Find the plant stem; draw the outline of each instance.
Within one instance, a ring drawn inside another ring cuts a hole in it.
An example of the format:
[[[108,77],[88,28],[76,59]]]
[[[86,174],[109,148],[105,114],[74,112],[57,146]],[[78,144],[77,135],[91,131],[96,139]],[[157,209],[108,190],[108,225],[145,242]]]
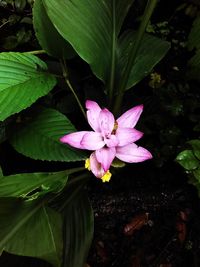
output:
[[[29,51],[25,53],[29,53],[35,55],[41,54],[45,54],[47,52],[44,50],[37,50],[33,51]]]
[[[67,85],[74,96],[82,113],[85,119],[87,120],[87,117],[83,107],[75,91],[72,86],[72,85],[69,80],[68,76],[68,72],[65,60],[64,60],[60,62],[62,63],[61,64],[63,72],[63,76]]]
[[[130,53],[130,57],[128,59],[127,66],[126,64],[125,70],[123,73],[123,77],[119,85],[118,92],[115,103],[113,112],[116,114],[118,113],[121,107],[123,96],[127,85],[131,67],[132,66],[134,65],[141,42],[150,18],[154,10],[157,3],[157,0],[148,0],[143,16],[142,21],[138,30],[134,46],[133,47],[132,53]]]
[[[0,25],[0,29],[4,27],[4,26],[10,22],[8,19],[7,21],[6,21],[2,24]]]
[[[78,172],[86,170],[85,169],[85,167],[76,167],[78,168],[74,168],[67,170],[66,171],[68,175]]]

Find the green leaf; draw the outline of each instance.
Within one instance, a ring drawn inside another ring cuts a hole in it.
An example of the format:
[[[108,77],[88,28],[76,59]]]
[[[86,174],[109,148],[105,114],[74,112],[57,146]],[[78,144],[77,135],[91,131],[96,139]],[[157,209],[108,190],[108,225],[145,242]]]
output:
[[[197,169],[200,165],[200,161],[196,158],[192,151],[193,150],[185,150],[178,154],[177,158],[176,156],[176,161],[187,170],[193,170]]]
[[[199,188],[200,186],[200,168],[199,168],[195,170],[194,169],[193,173],[195,177],[198,182]]]
[[[191,146],[193,150],[194,155],[200,160],[200,140],[196,139],[195,140],[191,140],[188,142]]]
[[[199,32],[200,26],[200,17],[198,16],[197,16],[193,23],[193,25],[190,33],[188,37],[188,46],[189,50],[195,50],[195,55],[189,60],[188,65],[188,69],[187,74],[190,79],[193,79],[200,80],[199,76],[200,68],[200,30]]]
[[[15,7],[17,10],[18,11],[23,11],[26,5],[26,0],[15,0]]]
[[[39,196],[44,195],[51,192],[56,193],[60,192],[67,183],[69,171],[60,171],[62,172],[48,173],[26,173],[7,176],[3,176],[1,173],[0,182],[0,197],[13,197],[24,198],[29,200],[38,198]]]
[[[47,71],[47,67],[45,63],[35,56],[28,53],[24,53],[12,52],[7,53],[3,52],[4,53],[0,53],[0,121],[4,120],[12,114],[17,113],[33,104],[37,99],[45,95],[53,88],[56,83],[56,80],[54,76],[46,72]]]
[[[23,154],[28,157],[35,159],[53,161],[78,161],[86,159],[86,154],[80,150],[76,150],[67,145],[64,144],[59,141],[60,138],[68,133],[76,131],[75,127],[72,124],[64,115],[53,109],[47,109],[43,108],[38,111],[38,113],[31,121],[24,126],[15,131],[9,140],[11,144],[18,152]]]
[[[65,58],[69,59],[75,56],[75,52],[71,46],[58,32],[50,20],[47,14],[43,4],[42,0],[35,0],[33,8],[33,24],[36,36],[41,46],[49,55],[60,58]]]
[[[79,191],[78,189],[69,203],[64,207],[63,211],[64,221],[63,225],[64,235],[64,241],[63,239],[64,245],[63,266],[76,267],[78,266],[81,267],[86,263],[87,256],[91,243],[93,235],[94,227],[94,223],[93,212],[89,201],[85,191],[81,186]],[[74,193],[74,190],[71,192]]]
[[[151,72],[152,68],[165,56],[168,51],[170,47],[170,43],[145,33],[134,64],[129,71],[130,73],[126,89],[128,89],[136,84],[140,81]],[[120,75],[122,80],[124,70],[128,60],[130,54],[134,45],[135,36],[136,36],[135,32],[131,31],[122,35],[120,39],[120,43],[121,57],[119,63],[121,67]]]
[[[193,175],[190,175],[188,181],[189,183],[195,186],[198,192],[199,198],[200,196],[200,168],[198,168],[193,171],[192,172]]]
[[[22,202],[22,201],[5,198],[1,198],[0,201],[0,253],[3,251],[19,255],[35,257],[43,259],[51,263],[56,267],[60,267],[62,258],[62,249],[63,245],[62,240],[62,223],[60,214],[49,208],[44,206],[44,199],[40,199],[40,201],[35,202]]]
[[[124,19],[129,9],[133,2],[133,0],[109,0],[105,1],[101,0],[73,0],[69,1],[57,0],[43,0],[43,2],[49,17],[59,32],[73,47],[82,59],[83,59],[90,65],[92,70],[97,77],[105,82],[113,82],[116,74],[115,71],[117,62],[118,46],[118,42],[117,38],[119,34]]]

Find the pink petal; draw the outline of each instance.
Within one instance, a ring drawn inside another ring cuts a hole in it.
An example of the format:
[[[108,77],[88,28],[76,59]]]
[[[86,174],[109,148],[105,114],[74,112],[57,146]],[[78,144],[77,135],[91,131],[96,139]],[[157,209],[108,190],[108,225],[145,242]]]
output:
[[[132,143],[140,139],[143,135],[143,133],[135,129],[129,128],[118,128],[116,131],[116,136],[118,140],[119,141],[118,146],[124,146]]]
[[[81,143],[83,136],[89,132],[87,131],[78,131],[80,132],[76,132],[68,134],[60,138],[60,141],[69,145],[76,148],[83,149],[84,149],[83,145]]]
[[[100,112],[99,117],[99,124],[102,135],[106,138],[108,138],[111,134],[113,130],[115,121],[113,114],[107,109],[104,109]]]
[[[103,147],[105,148],[102,148],[98,150],[96,150],[95,155],[96,153],[96,157],[99,163],[101,163],[103,168],[106,173],[107,169],[108,171],[112,162],[115,157],[116,153],[116,149],[114,147],[110,148]]]
[[[92,132],[87,132],[83,137],[81,141],[81,144],[85,149],[90,150],[96,150],[102,148],[105,144],[103,140],[103,138],[101,134],[96,132],[90,131]]]
[[[116,147],[117,146],[119,142],[116,136],[116,135],[111,134],[109,138],[107,139],[105,138],[104,140],[105,144],[109,147]]]
[[[93,152],[90,156],[90,168],[93,174],[98,178],[102,178],[104,176],[105,172],[102,166],[97,160],[95,152]]]
[[[116,152],[116,157],[121,160],[125,162],[134,163],[141,162],[152,158],[152,156],[150,152],[144,148],[142,147],[140,147],[133,143],[122,147],[117,147]]]
[[[88,109],[87,112],[87,116],[88,122],[94,131],[99,132],[100,132],[99,123],[99,115],[101,111],[101,109],[97,103],[93,101],[89,100],[87,100],[86,103],[86,108]]]
[[[119,127],[126,128],[133,128],[136,124],[138,121],[143,110],[143,105],[139,105],[130,109],[124,113],[117,119],[117,124],[118,122]]]

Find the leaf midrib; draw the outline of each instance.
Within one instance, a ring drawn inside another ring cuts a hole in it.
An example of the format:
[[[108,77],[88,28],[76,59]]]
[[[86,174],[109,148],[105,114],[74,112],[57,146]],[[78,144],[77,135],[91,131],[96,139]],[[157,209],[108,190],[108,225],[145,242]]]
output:
[[[114,87],[115,76],[116,64],[116,38],[117,40],[116,31],[116,7],[115,0],[112,0],[112,39],[111,56],[111,68],[110,77],[109,94],[109,98],[112,99]]]
[[[4,248],[5,245],[6,247],[6,244],[17,232],[34,214],[43,206],[44,202],[44,200],[43,200],[26,215],[20,220],[18,224],[13,227],[9,233],[0,241],[0,248]]]

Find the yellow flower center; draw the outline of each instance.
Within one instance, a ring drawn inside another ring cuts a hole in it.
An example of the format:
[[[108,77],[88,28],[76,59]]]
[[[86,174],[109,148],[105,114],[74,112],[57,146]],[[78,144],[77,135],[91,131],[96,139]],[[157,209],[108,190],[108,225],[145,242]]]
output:
[[[90,171],[91,170],[90,165],[90,161],[88,157],[85,161],[85,168],[89,170]]]
[[[105,176],[102,176],[101,180],[102,178],[102,182],[109,182],[111,178],[112,175],[109,170],[103,175]]]

